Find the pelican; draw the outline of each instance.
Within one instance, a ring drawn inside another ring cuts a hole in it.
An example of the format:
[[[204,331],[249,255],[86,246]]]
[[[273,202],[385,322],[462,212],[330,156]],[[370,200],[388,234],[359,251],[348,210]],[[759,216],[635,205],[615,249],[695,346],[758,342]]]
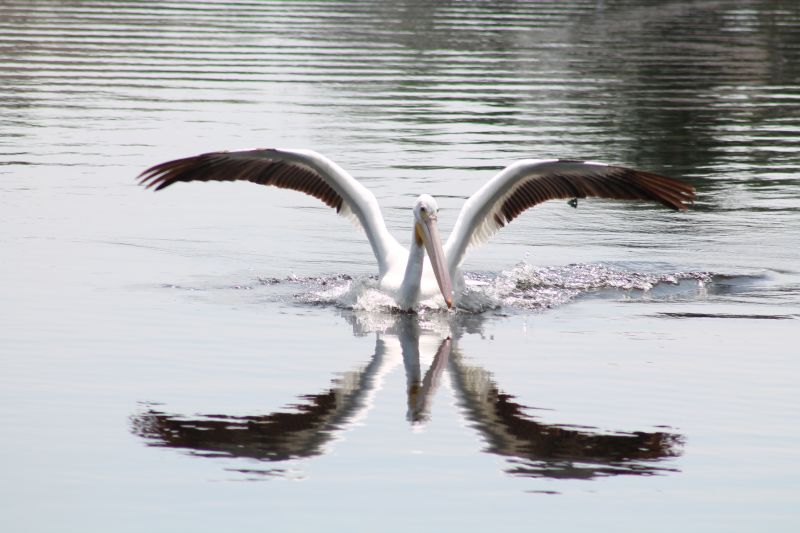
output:
[[[302,149],[254,149],[248,150],[211,152],[161,163],[139,174],[140,184],[158,191],[177,182],[243,180],[302,192],[317,198],[364,232],[377,261],[380,289],[390,295],[401,310],[414,311],[420,301],[441,297],[449,309],[454,303],[453,279],[463,282],[459,268],[468,250],[484,243],[498,231],[529,208],[551,199],[568,199],[574,208],[579,198],[593,197],[614,199],[654,201],[675,210],[684,210],[695,198],[694,188],[689,184],[667,177],[624,167],[584,161],[551,159],[540,160],[528,159],[517,161],[503,169],[466,201],[446,243],[442,245],[437,226],[439,208],[434,198],[426,194],[419,196],[414,205],[410,248],[406,250],[388,231],[377,200],[371,192],[333,161],[314,151]]]

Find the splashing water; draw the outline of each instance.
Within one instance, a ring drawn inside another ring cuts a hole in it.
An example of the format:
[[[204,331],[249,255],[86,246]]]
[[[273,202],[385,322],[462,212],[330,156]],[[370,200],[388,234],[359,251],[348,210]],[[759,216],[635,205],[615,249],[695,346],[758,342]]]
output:
[[[607,289],[629,291],[633,290],[646,292],[660,284],[676,285],[685,280],[695,280],[701,286],[711,281],[715,275],[708,272],[686,272],[652,273],[638,272],[602,264],[577,264],[555,267],[543,267],[522,263],[499,274],[465,273],[465,285],[458,303],[458,310],[475,313],[502,307],[530,310],[551,308],[568,302],[584,294]],[[323,287],[296,296],[300,301],[311,304],[328,305],[359,311],[393,312],[398,310],[392,298],[379,290],[376,278],[351,279],[347,277],[314,278],[313,282]],[[433,300],[420,302],[420,313],[425,314],[442,310]]]
[[[485,291],[490,297],[495,299],[504,306],[525,309],[536,309],[551,308],[566,303],[583,294],[609,289],[628,291],[649,291],[659,284],[668,284],[677,285],[683,280],[695,280],[702,285],[712,280],[713,274],[706,272],[689,272],[647,273],[632,271],[601,264],[575,264],[558,267],[541,267],[523,263],[498,275]]]

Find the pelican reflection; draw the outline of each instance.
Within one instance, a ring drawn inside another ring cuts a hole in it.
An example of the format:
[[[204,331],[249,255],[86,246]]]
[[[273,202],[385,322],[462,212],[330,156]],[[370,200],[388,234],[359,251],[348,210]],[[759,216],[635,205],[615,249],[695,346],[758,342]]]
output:
[[[456,342],[464,334],[480,330],[480,319],[456,315],[447,325],[452,336],[432,334],[415,314],[392,317],[393,324],[376,335],[375,353],[365,366],[342,374],[333,380],[329,389],[299,396],[300,400],[282,411],[250,416],[207,414],[189,416],[170,413],[151,407],[131,417],[132,431],[152,446],[177,448],[198,456],[248,458],[271,463],[317,456],[326,453],[328,443],[366,417],[372,398],[382,387],[383,377],[401,362],[405,370],[407,387],[407,419],[412,425],[430,422],[433,402],[440,383],[446,383],[455,396],[462,413],[486,443],[485,451],[505,457],[509,464],[508,473],[521,476],[572,479],[585,479],[613,475],[650,475],[676,470],[663,465],[664,460],[680,455],[683,436],[667,431],[606,433],[594,428],[544,423],[529,414],[530,409],[515,401],[515,397],[502,391],[487,370],[467,363]],[[357,334],[364,334],[358,315],[347,315]],[[276,469],[254,470],[241,471],[274,475]]]

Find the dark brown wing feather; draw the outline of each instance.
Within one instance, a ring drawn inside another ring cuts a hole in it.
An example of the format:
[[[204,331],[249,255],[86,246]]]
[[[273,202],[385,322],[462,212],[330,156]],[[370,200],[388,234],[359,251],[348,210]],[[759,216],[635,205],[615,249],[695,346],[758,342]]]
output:
[[[296,161],[287,161],[285,157],[279,157],[278,152],[266,149],[234,152],[221,151],[208,153],[161,163],[146,170],[139,176],[141,185],[159,190],[178,182],[199,181],[228,181],[245,180],[260,184],[295,190],[316,197],[339,212],[342,206],[343,198],[324,178],[320,173],[313,168]]]
[[[563,170],[558,170],[557,165],[553,172],[542,175],[534,175],[517,186],[509,196],[505,198],[495,216],[496,222],[502,226],[514,219],[527,209],[548,200],[592,197],[629,200],[648,200],[657,202],[676,210],[685,210],[695,198],[694,188],[689,184],[664,176],[622,167],[599,165],[574,161],[559,161],[567,164]],[[570,164],[581,165],[581,172],[573,172]]]
[[[681,181],[648,172],[598,163],[569,160],[535,160],[529,159],[515,162],[502,170],[467,200],[457,219],[450,237],[444,247],[451,270],[457,268],[465,256],[467,248],[484,243],[503,227],[533,206],[554,199],[572,199],[594,197],[612,199],[654,201],[675,210],[684,210],[695,198],[694,187]]]

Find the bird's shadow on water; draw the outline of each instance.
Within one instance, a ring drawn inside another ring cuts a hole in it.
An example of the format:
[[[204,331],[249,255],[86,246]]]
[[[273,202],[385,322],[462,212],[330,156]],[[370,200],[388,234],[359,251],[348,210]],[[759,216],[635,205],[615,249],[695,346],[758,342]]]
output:
[[[325,454],[330,448],[327,444],[353,427],[355,420],[363,421],[371,405],[371,397],[381,389],[381,377],[390,361],[401,358],[405,369],[407,394],[406,424],[427,424],[431,418],[431,404],[444,375],[448,374],[461,413],[485,442],[484,451],[507,458],[507,473],[516,476],[537,478],[584,479],[618,475],[652,475],[678,471],[663,461],[681,455],[684,436],[668,431],[635,431],[610,433],[591,427],[543,423],[529,413],[533,408],[522,405],[498,385],[489,371],[468,362],[457,342],[466,334],[480,334],[485,316],[464,313],[388,314],[379,316],[345,310],[343,314],[357,335],[376,334],[375,352],[365,366],[338,375],[326,390],[298,395],[299,401],[284,410],[251,416],[237,416],[221,414],[176,414],[150,404],[130,417],[131,432],[145,440],[148,446],[175,448],[199,457],[245,458],[266,463],[264,468],[229,468],[255,479],[286,475],[288,461],[308,459]],[[437,335],[440,340],[434,354],[420,354],[420,335]],[[431,365],[425,370],[420,361],[432,357]]]

